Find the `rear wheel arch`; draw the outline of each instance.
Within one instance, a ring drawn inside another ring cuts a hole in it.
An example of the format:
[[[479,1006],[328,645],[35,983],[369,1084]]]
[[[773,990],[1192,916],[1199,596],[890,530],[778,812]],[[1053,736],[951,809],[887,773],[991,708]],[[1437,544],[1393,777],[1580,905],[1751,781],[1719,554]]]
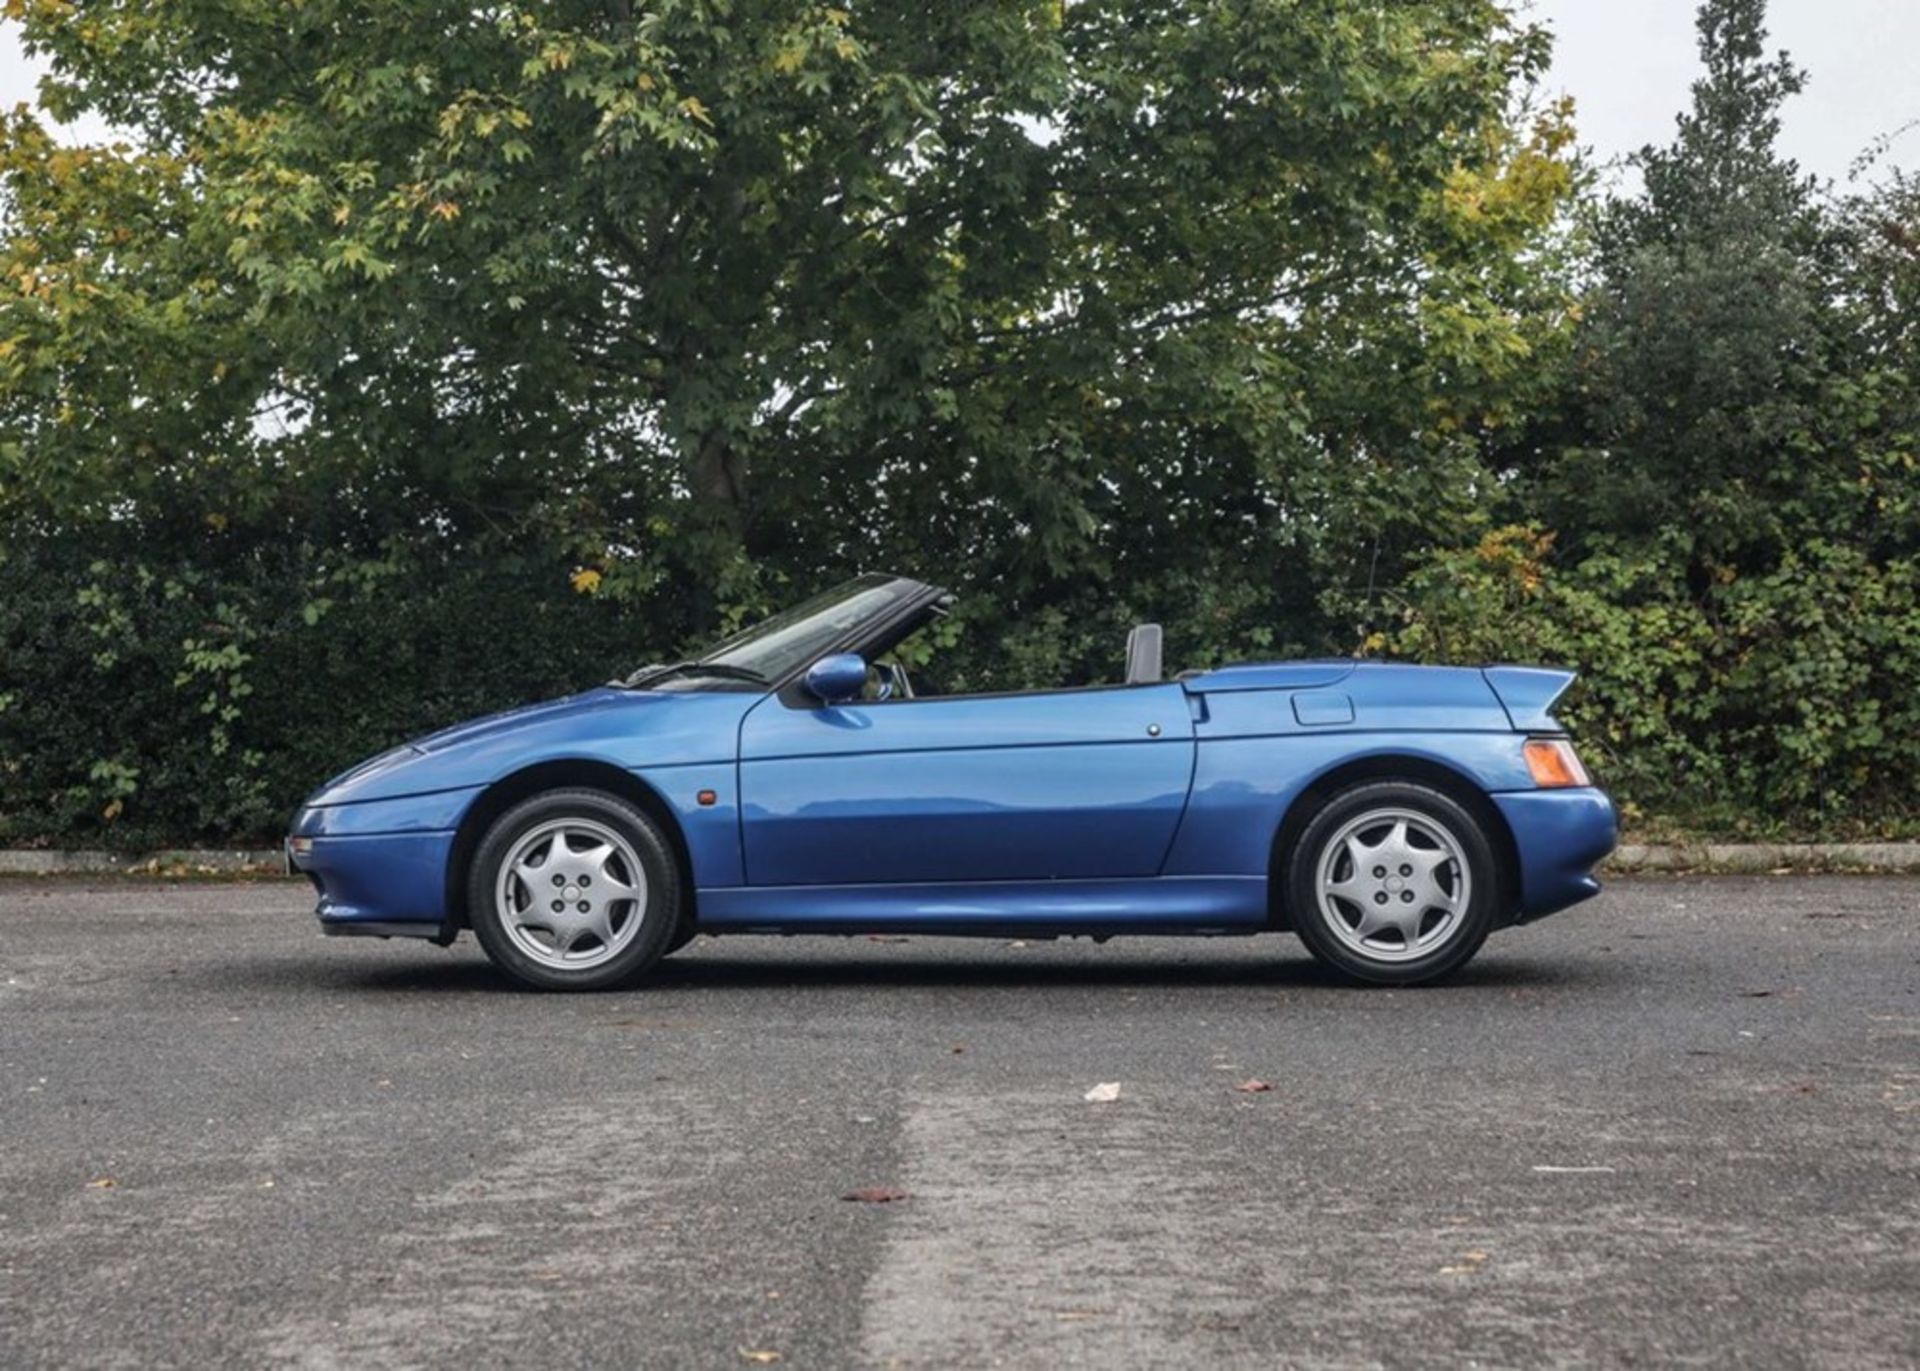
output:
[[[1497,806],[1469,776],[1443,763],[1412,754],[1385,754],[1356,759],[1335,767],[1316,778],[1289,806],[1276,829],[1270,853],[1268,875],[1269,926],[1283,931],[1293,926],[1285,899],[1286,873],[1295,848],[1314,816],[1335,796],[1355,786],[1371,782],[1398,780],[1429,786],[1460,804],[1481,824],[1501,871],[1501,921],[1510,920],[1518,896],[1520,876],[1518,849],[1511,828]]]
[[[470,926],[466,877],[478,848],[494,821],[515,805],[535,795],[556,789],[583,788],[602,791],[633,804],[661,827],[681,875],[681,921],[690,928],[694,915],[693,872],[689,850],[678,817],[657,791],[633,773],[610,763],[588,759],[559,759],[531,765],[493,782],[476,798],[462,818],[449,855],[445,877],[446,912],[442,932],[449,940],[456,930]]]

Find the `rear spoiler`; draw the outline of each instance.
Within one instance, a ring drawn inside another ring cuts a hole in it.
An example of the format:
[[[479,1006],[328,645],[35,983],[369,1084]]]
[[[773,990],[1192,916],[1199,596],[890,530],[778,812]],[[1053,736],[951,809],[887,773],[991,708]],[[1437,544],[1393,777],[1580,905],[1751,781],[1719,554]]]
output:
[[[1549,711],[1577,678],[1577,674],[1563,669],[1513,666],[1482,667],[1482,674],[1505,709],[1515,730],[1523,732],[1563,732],[1563,728]]]

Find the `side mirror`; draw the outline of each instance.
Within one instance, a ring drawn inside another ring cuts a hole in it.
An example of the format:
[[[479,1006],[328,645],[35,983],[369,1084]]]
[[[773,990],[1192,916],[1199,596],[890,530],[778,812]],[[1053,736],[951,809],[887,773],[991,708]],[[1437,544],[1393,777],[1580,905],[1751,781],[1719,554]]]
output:
[[[863,693],[869,670],[864,659],[857,653],[839,653],[820,659],[807,671],[803,686],[814,697],[827,704],[834,704],[857,698]]]

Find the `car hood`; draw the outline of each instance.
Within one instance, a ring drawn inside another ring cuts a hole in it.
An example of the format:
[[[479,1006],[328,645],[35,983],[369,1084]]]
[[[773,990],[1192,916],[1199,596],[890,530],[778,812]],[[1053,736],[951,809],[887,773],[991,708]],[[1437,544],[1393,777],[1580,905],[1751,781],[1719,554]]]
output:
[[[411,741],[407,746],[423,753],[434,753],[465,744],[475,743],[552,720],[569,718],[615,706],[629,699],[664,701],[672,697],[650,693],[640,694],[611,687],[602,687],[573,695],[517,707],[446,727]]]
[[[559,760],[597,761],[629,769],[650,765],[678,765],[734,759],[739,719],[763,697],[746,692],[661,692],[603,687],[510,710],[447,727],[365,760],[328,781],[304,802],[307,807],[352,803],[487,785],[526,767]]]

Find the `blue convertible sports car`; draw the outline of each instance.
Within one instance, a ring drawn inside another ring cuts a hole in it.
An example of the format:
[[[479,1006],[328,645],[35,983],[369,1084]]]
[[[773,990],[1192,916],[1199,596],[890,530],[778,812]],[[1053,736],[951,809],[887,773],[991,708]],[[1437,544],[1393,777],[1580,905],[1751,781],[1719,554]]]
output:
[[[1617,819],[1549,712],[1571,673],[1523,667],[1437,668],[1342,660],[1253,663],[1162,678],[1159,628],[1143,624],[1128,638],[1123,685],[945,697],[918,692],[890,654],[949,612],[950,595],[913,579],[869,574],[763,622],[689,662],[645,668],[618,684],[450,728],[371,759],[325,784],[298,812],[287,847],[290,864],[312,879],[325,932],[452,939],[470,927],[496,965],[534,987],[589,989],[629,982],[696,934],[892,931],[1001,936],[1297,933],[1316,956],[1356,980],[1401,984],[1433,980],[1463,965],[1495,928],[1548,914],[1597,893],[1592,867],[1614,847]]]

